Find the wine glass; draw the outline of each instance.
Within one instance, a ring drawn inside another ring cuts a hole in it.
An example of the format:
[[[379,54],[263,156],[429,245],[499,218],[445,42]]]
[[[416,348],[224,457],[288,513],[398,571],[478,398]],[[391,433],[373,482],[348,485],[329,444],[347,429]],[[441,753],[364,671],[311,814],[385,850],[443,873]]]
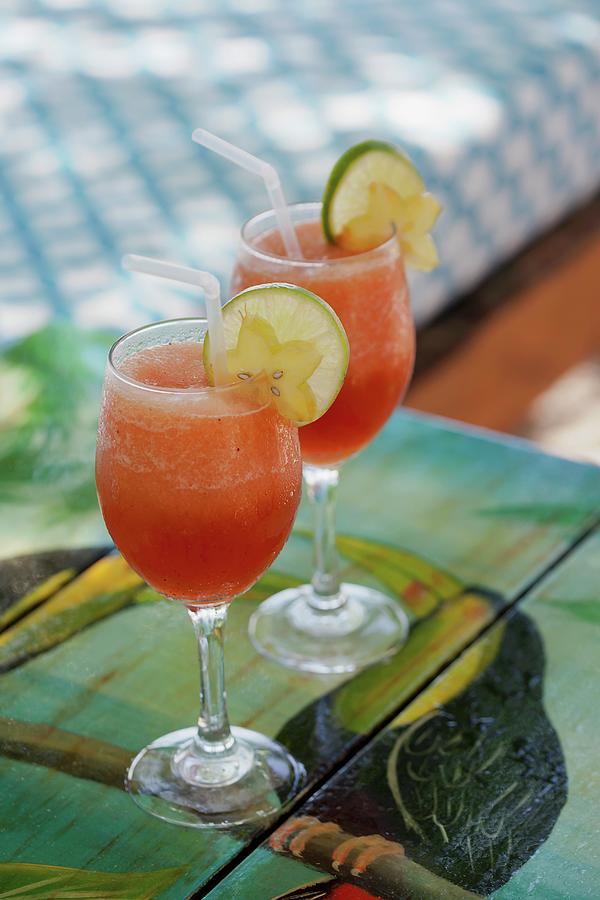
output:
[[[197,827],[227,827],[270,817],[296,792],[304,777],[303,767],[281,745],[256,732],[229,726],[224,685],[223,629],[231,600],[250,587],[276,558],[290,533],[301,494],[301,460],[297,428],[281,418],[269,401],[267,388],[260,377],[226,386],[208,387],[202,363],[201,341],[207,329],[203,319],[181,319],[150,325],[123,336],[110,350],[105,376],[97,442],[96,475],[98,494],[106,526],[125,559],[157,592],[186,606],[196,633],[200,662],[200,711],[197,725],[159,737],[137,755],[128,772],[126,788],[144,810],[170,822]]]
[[[314,516],[314,572],[311,584],[280,592],[264,602],[250,619],[250,635],[258,651],[289,667],[320,673],[350,672],[395,653],[405,641],[409,623],[400,603],[381,592],[362,585],[342,583],[335,543],[335,508],[341,465],[375,438],[406,392],[411,379],[415,354],[415,332],[401,251],[395,236],[372,250],[352,255],[326,242],[321,228],[321,203],[302,203],[288,207],[303,251],[303,260],[287,258],[273,210],[257,215],[244,225],[231,287],[234,293],[256,283],[287,282],[308,288],[332,305],[344,326],[350,343],[350,363],[342,389],[330,409],[317,421],[300,429],[305,485]]]

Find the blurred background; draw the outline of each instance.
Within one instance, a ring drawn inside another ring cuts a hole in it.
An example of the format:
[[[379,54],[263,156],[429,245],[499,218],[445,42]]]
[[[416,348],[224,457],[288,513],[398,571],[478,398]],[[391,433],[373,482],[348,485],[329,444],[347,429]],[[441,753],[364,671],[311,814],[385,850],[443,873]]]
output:
[[[555,453],[600,460],[600,0],[369,0],[21,0],[3,0],[0,9],[0,379],[0,495],[22,518],[25,495],[61,478],[75,508],[89,504],[93,485],[80,474],[89,464],[97,390],[108,336],[152,319],[185,315],[199,310],[194,296],[124,274],[119,258],[128,251],[161,256],[215,271],[226,291],[241,222],[268,204],[262,184],[191,143],[192,128],[201,125],[277,165],[290,201],[319,199],[330,168],[343,149],[369,136],[390,140],[406,148],[445,208],[435,232],[443,263],[435,273],[411,279],[419,333],[419,362],[408,406],[529,437]]]

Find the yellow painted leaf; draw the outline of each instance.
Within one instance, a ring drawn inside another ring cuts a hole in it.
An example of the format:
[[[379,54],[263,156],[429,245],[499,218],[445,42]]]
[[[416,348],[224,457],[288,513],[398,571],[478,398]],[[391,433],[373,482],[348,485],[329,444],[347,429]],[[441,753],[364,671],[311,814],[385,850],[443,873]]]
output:
[[[144,582],[119,555],[110,555],[99,560],[47,601],[0,634],[0,670],[8,669],[31,656],[55,646],[83,628],[123,607],[132,601],[135,590]]]
[[[431,616],[415,626],[402,650],[386,664],[386,680],[382,683],[381,672],[377,665],[362,672],[340,688],[335,699],[335,712],[343,726],[356,733],[369,732],[375,717],[389,713],[437,672],[441,666],[459,652],[493,617],[493,608],[489,598],[468,592],[446,602]]]
[[[460,581],[421,557],[397,547],[349,535],[337,535],[337,545],[340,553],[374,575],[380,582],[391,590],[419,618],[431,613],[442,601],[460,593],[464,586]]]
[[[464,691],[487,667],[497,653],[506,626],[502,623],[490,631],[488,635],[477,642],[462,654],[452,666],[438,678],[394,719],[389,727],[408,725],[437,708],[444,705]]]
[[[50,597],[65,584],[72,579],[75,574],[75,569],[67,568],[54,574],[10,606],[0,615],[0,630],[5,628]]]

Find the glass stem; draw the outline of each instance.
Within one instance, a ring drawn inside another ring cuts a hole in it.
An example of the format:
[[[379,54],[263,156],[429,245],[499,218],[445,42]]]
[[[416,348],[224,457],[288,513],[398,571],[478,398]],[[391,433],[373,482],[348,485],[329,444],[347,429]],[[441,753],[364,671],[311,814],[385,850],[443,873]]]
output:
[[[304,466],[304,478],[308,495],[313,510],[314,532],[314,572],[312,580],[313,591],[309,603],[317,610],[324,612],[339,609],[344,605],[345,601],[340,591],[340,572],[336,544],[335,523],[337,492],[339,481],[339,469],[310,466]]]
[[[200,666],[200,711],[197,729],[193,738],[174,755],[172,765],[176,774],[189,784],[205,788],[219,789],[237,781],[250,771],[253,765],[254,755],[252,747],[243,741],[237,741],[231,731],[227,714],[224,675],[223,630],[229,603],[221,603],[187,608],[193,623],[198,643]]]
[[[204,754],[225,754],[233,748],[235,741],[230,729],[227,711],[224,678],[224,626],[228,610],[227,602],[214,605],[187,608],[193,624],[198,644],[200,668],[200,709],[196,742],[197,749]]]

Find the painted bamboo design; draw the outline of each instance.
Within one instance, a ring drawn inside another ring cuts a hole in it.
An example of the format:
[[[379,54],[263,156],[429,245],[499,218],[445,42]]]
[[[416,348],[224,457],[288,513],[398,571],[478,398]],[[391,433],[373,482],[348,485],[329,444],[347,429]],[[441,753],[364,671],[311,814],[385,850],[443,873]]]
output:
[[[109,743],[70,732],[45,724],[37,724],[1,717],[0,722],[0,754],[14,759],[60,771],[78,778],[82,778],[122,789],[126,772],[135,753]]]
[[[329,872],[337,879],[359,885],[374,895],[388,896],[392,885],[397,900],[480,900],[480,896],[447,881],[406,857],[401,845],[380,838],[376,841],[365,838],[361,839],[341,830],[335,823],[322,823],[311,817],[302,817],[288,822],[272,835],[269,844],[272,849],[298,859],[322,871]],[[352,849],[346,855],[344,845]],[[360,860],[361,851],[364,855],[364,864]]]

